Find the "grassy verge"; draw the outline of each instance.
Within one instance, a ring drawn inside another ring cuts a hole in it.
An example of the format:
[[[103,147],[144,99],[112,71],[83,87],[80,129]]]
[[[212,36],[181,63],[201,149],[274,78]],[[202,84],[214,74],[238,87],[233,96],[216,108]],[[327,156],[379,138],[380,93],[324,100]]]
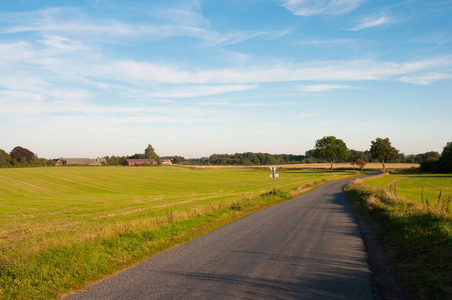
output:
[[[105,277],[166,249],[170,248],[255,211],[308,191],[326,182],[355,175],[345,172],[282,171],[278,181],[279,193],[270,193],[273,183],[269,176],[269,171],[259,170],[195,170],[176,168],[75,168],[20,169],[0,170],[0,221],[3,225],[0,229],[0,299],[52,299]]]
[[[439,188],[446,191],[452,187],[452,176],[448,175],[429,176],[414,174],[394,174],[363,181],[359,179],[352,182],[345,188],[346,194],[355,210],[364,218],[369,225],[375,238],[383,247],[392,261],[398,277],[412,298],[417,299],[452,299],[452,219],[450,198],[446,195],[429,202],[420,193],[438,195],[439,191],[432,191],[429,187]],[[416,188],[420,194],[411,192]]]

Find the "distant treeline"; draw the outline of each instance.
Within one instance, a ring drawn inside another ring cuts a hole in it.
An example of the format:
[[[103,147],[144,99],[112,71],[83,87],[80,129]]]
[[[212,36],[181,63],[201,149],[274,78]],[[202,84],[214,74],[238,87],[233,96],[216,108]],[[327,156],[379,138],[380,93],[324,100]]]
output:
[[[144,149],[144,153],[139,153],[129,156],[109,156],[105,156],[107,166],[108,165],[122,165],[126,159],[154,159],[160,166],[161,162],[161,157],[156,154],[154,149],[152,145],[148,144],[147,148]]]
[[[230,154],[214,154],[209,157],[195,158],[187,159],[181,156],[172,156],[158,157],[150,144],[143,153],[126,156],[105,156],[106,162],[103,164],[110,165],[122,165],[126,159],[135,158],[153,158],[160,164],[162,159],[169,159],[174,164],[197,165],[237,165],[250,166],[261,165],[284,164],[302,164],[326,162],[314,157],[314,149],[306,151],[304,155],[258,153],[250,152]],[[36,154],[25,148],[17,146],[9,154],[0,148],[0,167],[21,167],[44,166],[55,166],[55,161],[42,158],[38,158]],[[395,163],[423,163],[421,170],[428,171],[432,171],[452,172],[445,167],[438,167],[444,165],[444,159],[440,161],[440,153],[432,151],[421,154],[413,155],[406,155],[399,152],[397,158],[387,161]],[[361,159],[367,162],[380,162],[372,158],[369,150],[361,151],[350,149],[346,160],[339,159],[335,162],[349,162],[353,159]],[[450,143],[445,148],[446,151]]]
[[[216,165],[261,165],[284,164],[296,164],[305,163],[306,157],[302,155],[282,154],[276,154],[260,153],[246,152],[248,153],[224,154],[214,154],[209,157],[209,163]]]
[[[317,163],[325,162],[325,160],[321,160],[314,157],[314,149],[305,152],[305,155],[283,154],[256,153],[252,152],[229,154],[214,154],[207,158],[207,157],[196,159],[186,159],[180,156],[174,156],[162,157],[162,159],[171,159],[173,163],[184,164],[230,165],[260,165],[283,164],[294,164]],[[394,163],[420,163],[428,159],[439,159],[440,155],[438,152],[432,151],[421,154],[413,155],[406,155],[399,153],[397,158],[387,161]],[[352,150],[348,150],[348,160],[338,160],[335,162],[349,162],[352,158],[357,159],[361,159],[367,162],[379,163],[380,161],[371,157],[370,151],[361,151],[350,149]]]

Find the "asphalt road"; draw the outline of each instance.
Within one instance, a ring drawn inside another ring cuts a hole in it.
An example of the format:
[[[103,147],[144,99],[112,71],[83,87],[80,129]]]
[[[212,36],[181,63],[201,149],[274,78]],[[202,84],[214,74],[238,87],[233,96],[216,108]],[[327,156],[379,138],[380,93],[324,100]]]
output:
[[[86,292],[68,295],[64,300],[83,299],[374,299],[370,273],[367,258],[359,228],[351,208],[342,191],[342,186],[351,179],[347,179],[326,184],[312,192],[257,212],[165,252],[93,285]]]

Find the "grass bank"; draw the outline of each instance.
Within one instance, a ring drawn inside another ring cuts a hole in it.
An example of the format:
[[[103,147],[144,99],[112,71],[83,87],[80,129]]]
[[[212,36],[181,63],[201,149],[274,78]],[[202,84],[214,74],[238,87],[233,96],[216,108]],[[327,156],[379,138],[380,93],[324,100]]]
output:
[[[270,171],[255,169],[215,169],[197,170],[182,168],[148,167],[65,167],[60,168],[0,169],[0,271],[0,299],[52,299],[123,269],[157,253],[186,241],[257,210],[285,200],[314,188],[322,183],[354,175],[349,172],[332,172],[289,170],[281,172],[276,184],[282,193],[272,195],[273,181],[269,176]]]
[[[394,266],[398,277],[410,295],[414,299],[452,299],[452,213],[450,195],[452,191],[452,175],[436,174],[422,174],[397,173],[388,175],[381,175],[368,180],[357,179],[345,187],[346,193],[354,208],[367,222],[371,228],[373,235],[386,251]]]

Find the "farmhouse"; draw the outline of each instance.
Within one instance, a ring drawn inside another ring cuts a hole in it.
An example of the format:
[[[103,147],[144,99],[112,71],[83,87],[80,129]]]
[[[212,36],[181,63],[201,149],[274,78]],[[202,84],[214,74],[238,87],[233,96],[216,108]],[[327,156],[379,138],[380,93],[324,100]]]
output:
[[[55,161],[55,166],[62,166],[64,163],[64,159],[62,158],[58,158],[60,159],[53,159],[54,163]]]
[[[148,165],[157,165],[157,164],[156,160],[152,159],[126,159],[123,164],[123,165],[128,166]]]
[[[93,159],[87,158],[65,158],[64,160],[64,164],[67,165],[82,165],[99,166],[103,164],[101,163],[106,161],[106,160],[102,158]]]

